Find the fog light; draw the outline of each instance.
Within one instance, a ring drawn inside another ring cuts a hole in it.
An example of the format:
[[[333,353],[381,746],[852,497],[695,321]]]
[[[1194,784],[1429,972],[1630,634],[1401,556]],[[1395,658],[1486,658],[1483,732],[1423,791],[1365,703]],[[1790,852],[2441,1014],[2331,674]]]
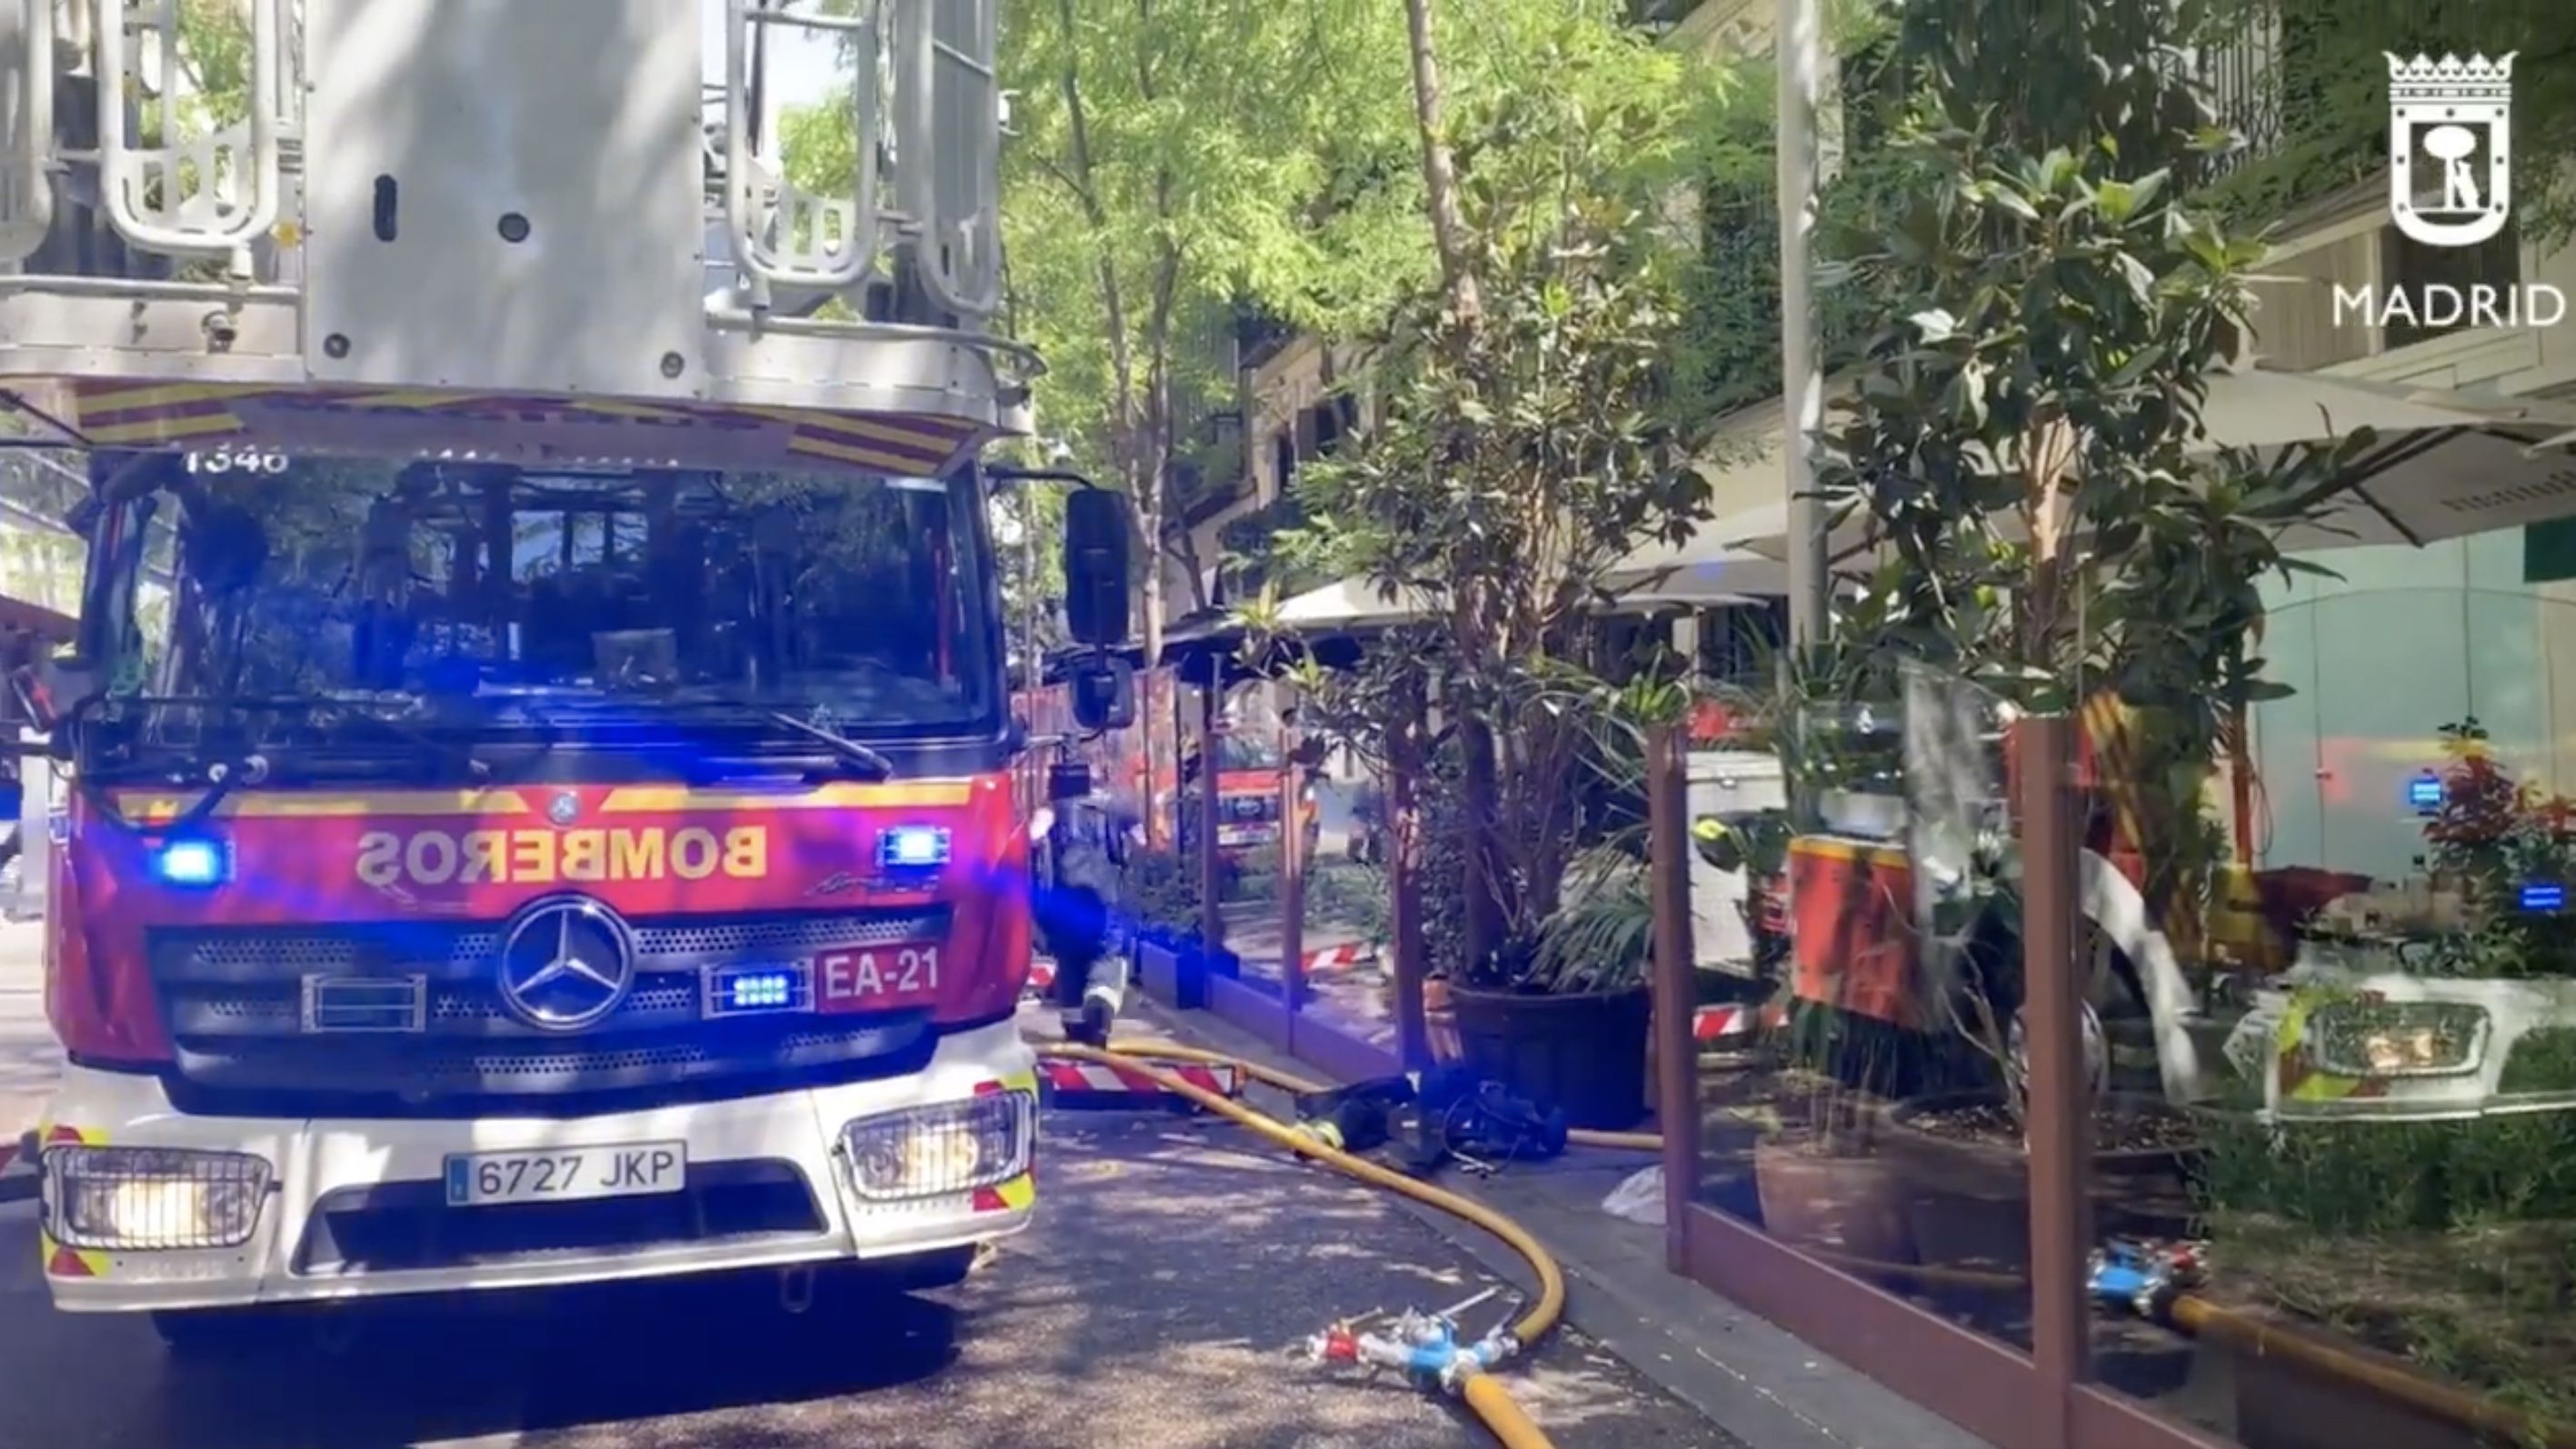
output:
[[[1007,1181],[1027,1171],[1034,1133],[1036,1100],[1026,1092],[1004,1091],[965,1101],[912,1109],[854,1120],[844,1128],[844,1142],[855,1188],[864,1197],[879,1200],[913,1199],[961,1194]]]
[[[246,1154],[167,1149],[62,1146],[47,1148],[42,1162],[48,1231],[60,1243],[75,1248],[126,1251],[235,1248],[251,1238],[272,1173],[266,1160]]]

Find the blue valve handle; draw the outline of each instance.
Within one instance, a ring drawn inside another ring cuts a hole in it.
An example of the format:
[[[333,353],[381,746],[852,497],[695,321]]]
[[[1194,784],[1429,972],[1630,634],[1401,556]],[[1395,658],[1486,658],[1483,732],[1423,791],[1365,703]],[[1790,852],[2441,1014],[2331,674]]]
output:
[[[2114,1311],[2127,1310],[2149,1319],[2161,1319],[2182,1291],[2198,1281],[2200,1266],[2199,1249],[2189,1244],[2170,1244],[2114,1239],[2092,1253],[2086,1288],[2097,1304]]]
[[[1363,1366],[1399,1371],[1426,1387],[1456,1389],[1467,1377],[1492,1369],[1519,1350],[1517,1342],[1500,1327],[1473,1343],[1460,1344],[1454,1316],[1409,1311],[1401,1315],[1386,1333],[1361,1333],[1350,1337],[1351,1358]],[[1317,1359],[1329,1357],[1321,1350],[1324,1340],[1321,1336],[1309,1346]]]

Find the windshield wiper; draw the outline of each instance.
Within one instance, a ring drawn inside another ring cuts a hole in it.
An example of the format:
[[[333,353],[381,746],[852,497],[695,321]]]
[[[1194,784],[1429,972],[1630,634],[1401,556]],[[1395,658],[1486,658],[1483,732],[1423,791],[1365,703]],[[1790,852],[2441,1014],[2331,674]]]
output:
[[[883,780],[893,776],[897,767],[889,757],[870,746],[766,704],[739,698],[695,696],[654,702],[683,709],[744,712],[793,731],[826,746],[837,759],[863,773],[869,780]]]
[[[490,782],[493,772],[489,763],[475,756],[471,748],[438,738],[429,732],[395,719],[337,700],[316,700],[311,705],[311,717],[318,726],[329,729],[347,721],[360,721],[395,739],[427,749],[462,767],[471,782],[479,786]]]
[[[895,774],[895,762],[878,750],[781,710],[759,706],[750,706],[771,722],[796,731],[825,745],[843,760],[868,772],[872,778],[882,780]]]

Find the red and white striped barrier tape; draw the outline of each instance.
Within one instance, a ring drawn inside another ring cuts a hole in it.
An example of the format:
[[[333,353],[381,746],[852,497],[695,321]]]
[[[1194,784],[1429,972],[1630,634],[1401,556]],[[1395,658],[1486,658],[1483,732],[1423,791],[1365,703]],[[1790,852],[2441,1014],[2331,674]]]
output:
[[[1764,1030],[1777,1028],[1783,1023],[1784,1013],[1776,1006],[1759,1006],[1738,1003],[1702,1006],[1696,1009],[1693,1020],[1693,1037],[1702,1046],[1740,1043]]]
[[[1304,972],[1308,977],[1343,974],[1376,961],[1377,951],[1376,947],[1353,943],[1344,943],[1307,952],[1303,956]]]
[[[1126,1067],[1080,1061],[1045,1059],[1039,1063],[1042,1083],[1052,1095],[1095,1099],[1105,1097],[1137,1097],[1189,1103],[1175,1094],[1167,1094],[1158,1083]],[[1165,1062],[1144,1058],[1138,1059],[1188,1083],[1229,1098],[1239,1098],[1243,1091],[1242,1074],[1234,1065]]]

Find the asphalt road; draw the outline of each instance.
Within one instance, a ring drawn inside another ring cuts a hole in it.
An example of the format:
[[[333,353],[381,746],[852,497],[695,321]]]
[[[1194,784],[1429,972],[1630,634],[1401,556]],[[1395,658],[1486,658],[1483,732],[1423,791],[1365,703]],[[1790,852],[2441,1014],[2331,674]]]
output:
[[[171,1362],[145,1321],[52,1314],[36,1266],[30,1205],[0,1211],[0,1449],[804,1449],[905,1445],[926,1449],[1273,1449],[1457,1449],[1490,1441],[1449,1407],[1400,1384],[1351,1382],[1296,1356],[1305,1336],[1338,1316],[1381,1307],[1448,1306],[1489,1282],[1468,1256],[1383,1195],[1249,1147],[1230,1128],[1173,1117],[1054,1113],[1042,1155],[1040,1222],[958,1289],[891,1301],[823,1295],[799,1317],[781,1310],[772,1279],[613,1289],[548,1301],[444,1306],[358,1318],[337,1343],[232,1366]],[[1731,1440],[1586,1340],[1564,1332],[1512,1373],[1515,1390],[1563,1449],[1731,1446]],[[1471,1332],[1501,1316],[1499,1299],[1468,1315]]]

